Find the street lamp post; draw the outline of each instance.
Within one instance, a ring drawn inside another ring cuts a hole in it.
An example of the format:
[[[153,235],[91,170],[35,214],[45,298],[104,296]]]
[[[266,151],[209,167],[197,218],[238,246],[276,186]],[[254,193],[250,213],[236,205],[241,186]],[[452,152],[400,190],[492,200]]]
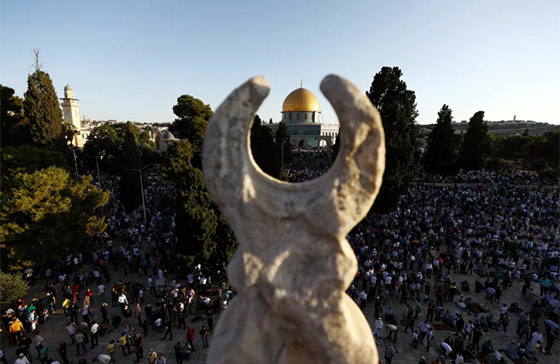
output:
[[[77,164],[77,159],[76,152],[77,148],[79,151],[79,148],[75,147],[72,145],[70,145],[70,149],[72,150],[74,160],[75,168],[75,173],[76,179],[79,176]]]
[[[101,151],[103,152],[98,156],[91,156],[87,155],[86,157],[95,159],[96,164],[97,174],[98,179],[100,188],[103,188],[102,183],[100,175],[100,171],[98,161],[103,159],[103,158],[105,155],[105,151]]]
[[[146,213],[145,204],[145,199],[143,185],[142,172],[144,169],[149,167],[153,165],[153,163],[151,164],[149,164],[139,169],[129,169],[127,170],[138,171],[139,173],[141,190],[142,202],[143,211],[144,223],[145,225],[147,221]]]
[[[283,164],[284,156],[283,150],[284,146],[284,141],[290,139],[290,137],[285,137],[287,138],[276,138],[281,141],[281,171],[283,171],[284,167],[284,162]]]

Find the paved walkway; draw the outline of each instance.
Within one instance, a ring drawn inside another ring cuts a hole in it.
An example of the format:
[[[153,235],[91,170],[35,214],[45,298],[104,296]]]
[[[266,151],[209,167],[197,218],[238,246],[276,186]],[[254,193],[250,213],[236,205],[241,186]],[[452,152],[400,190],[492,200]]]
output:
[[[438,355],[436,348],[448,336],[456,337],[452,332],[436,330],[431,349],[426,353],[425,346],[419,345],[417,349],[410,347],[411,337],[410,331],[404,334],[403,326],[399,325],[399,332],[397,340],[397,352],[393,359],[393,364],[417,364],[421,356],[425,356],[428,363]],[[60,359],[56,350],[61,339],[71,343],[63,328],[68,321],[60,309],[54,314],[49,317],[47,323],[40,326],[41,335],[47,342],[51,359]],[[186,329],[177,330],[174,325],[173,332],[173,341],[161,341],[162,335],[155,333],[150,330],[149,334],[144,340],[144,349],[145,355],[142,363],[147,363],[146,354],[152,348],[158,353],[163,353],[170,363],[176,363],[173,346],[178,341],[185,342]],[[511,314],[511,321],[506,333],[491,331],[483,333],[481,344],[490,337],[495,348],[506,348],[508,343],[517,337],[515,333],[517,320],[516,314]],[[485,299],[483,293],[474,293],[474,280],[485,281],[475,274],[468,276],[455,273],[452,278],[458,282],[466,280],[470,283],[471,292],[465,293],[465,298],[471,297],[473,302],[477,302],[494,312],[494,317],[497,318],[498,304],[490,305]],[[514,283],[512,287],[503,293],[501,303],[511,304],[516,301],[522,309],[528,310],[535,297],[528,299],[521,294],[522,283]],[[191,363],[204,363],[206,359],[206,349],[202,348],[201,340],[197,333],[206,320],[191,322],[194,316],[187,317],[187,324],[192,324],[197,334],[194,345],[197,350],[191,354]],[[106,348],[110,340],[118,338],[124,326],[123,321],[114,332],[99,338],[99,346],[92,350],[88,350],[85,356],[90,363],[98,353],[106,353]],[[560,362],[558,341],[557,341],[550,356],[538,355],[538,362],[544,364],[556,364]],[[9,360],[10,364],[15,360],[15,347],[8,347],[6,332],[1,334],[1,346],[5,351]],[[27,300],[34,296],[43,297],[43,290],[46,280],[41,278],[31,289],[28,295]],[[116,356],[117,363],[134,363],[134,354],[123,358],[122,351],[118,348]],[[372,328],[375,320],[373,304],[369,304],[364,312]],[[405,305],[394,302],[389,302],[395,315],[399,317]],[[101,316],[98,310],[100,297],[95,294],[92,312],[95,316]],[[69,345],[69,358],[72,362],[77,363],[76,348]],[[377,342],[380,358],[383,358],[386,342],[379,340]],[[455,311],[459,310],[455,303],[444,303],[444,310]],[[135,274],[130,274],[126,278],[130,280],[137,280],[145,284],[146,277],[141,278]],[[421,314],[416,322],[425,318],[427,310],[427,305],[423,304]],[[147,290],[145,296],[147,302],[156,307],[153,298]],[[120,312],[119,307],[109,307],[109,317]],[[465,311],[463,315],[466,321],[476,318]],[[543,318],[541,318],[540,326],[546,339],[544,328]],[[538,292],[538,285],[533,283],[533,292]],[[136,326],[136,319],[130,319],[131,325]],[[214,319],[215,325],[219,319],[219,316],[215,314]],[[36,352],[32,349],[33,357],[36,363]],[[122,278],[119,273],[112,280]],[[504,356],[508,364],[509,359]]]

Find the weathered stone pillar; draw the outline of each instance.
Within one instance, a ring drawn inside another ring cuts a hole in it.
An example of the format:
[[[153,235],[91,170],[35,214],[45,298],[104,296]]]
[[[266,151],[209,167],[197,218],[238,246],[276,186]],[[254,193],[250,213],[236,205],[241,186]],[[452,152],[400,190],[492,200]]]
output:
[[[361,310],[345,293],[357,270],[356,257],[344,237],[368,212],[381,185],[385,164],[384,134],[379,114],[361,90],[339,76],[329,75],[322,81],[321,89],[338,115],[341,127],[341,147],[335,163],[326,174],[310,182],[296,184],[284,183],[267,175],[255,164],[250,151],[249,132],[254,115],[269,91],[268,81],[262,77],[253,78],[234,91],[216,111],[208,126],[203,149],[203,164],[206,186],[237,236],[240,245],[228,267],[228,277],[238,293],[220,319],[210,347],[207,363],[280,363],[284,364],[327,363],[378,363],[378,356],[371,330]]]

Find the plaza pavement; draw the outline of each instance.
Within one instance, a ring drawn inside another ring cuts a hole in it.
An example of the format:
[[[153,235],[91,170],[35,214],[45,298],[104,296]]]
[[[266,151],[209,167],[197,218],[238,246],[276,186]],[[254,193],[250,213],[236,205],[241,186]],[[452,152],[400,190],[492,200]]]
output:
[[[404,333],[404,327],[400,324],[396,347],[397,352],[393,358],[392,364],[417,364],[421,356],[425,356],[427,363],[440,354],[435,350],[447,336],[456,337],[451,331],[434,331],[434,339],[428,353],[423,345],[418,345],[417,350],[411,347],[411,332]],[[60,308],[60,297],[58,295],[57,312],[49,317],[46,324],[40,326],[41,335],[46,340],[51,358],[60,360],[57,350],[60,338],[70,344],[70,340],[63,328],[68,321]],[[148,337],[144,338],[144,359],[140,362],[147,363],[147,353],[152,348],[158,353],[164,354],[168,364],[176,363],[173,346],[178,341],[185,343],[186,329],[179,330],[173,325],[173,340],[161,340],[163,334],[157,334],[150,329]],[[483,333],[480,344],[490,338],[495,348],[504,349],[512,339],[516,339],[517,315],[512,313],[510,323],[506,333],[491,330]],[[482,293],[474,293],[474,280],[485,281],[476,274],[468,275],[452,274],[453,279],[458,282],[466,280],[470,283],[471,292],[464,292],[465,298],[471,297],[473,302],[478,302],[484,307],[492,310],[497,320],[499,304],[490,305]],[[500,304],[517,302],[522,309],[528,310],[534,300],[539,297],[525,298],[521,292],[522,283],[518,282],[504,292]],[[207,349],[203,349],[198,330],[207,323],[205,319],[192,323],[193,315],[188,315],[186,322],[194,327],[196,335],[194,344],[196,351],[191,354],[191,363],[206,363]],[[116,331],[99,338],[99,346],[89,351],[85,356],[90,364],[98,353],[107,353],[106,348],[110,340],[118,338],[124,326],[124,318]],[[547,356],[538,354],[538,364],[560,364],[558,340],[552,350],[553,355]],[[43,288],[48,280],[43,278],[37,280],[26,297],[26,302],[35,296],[40,298],[44,296]],[[1,334],[1,346],[5,351],[10,364],[15,360],[15,348],[7,344],[7,335],[5,331]],[[112,271],[112,280],[124,279],[135,280],[147,285],[147,278],[132,274],[124,277],[121,272]],[[124,357],[119,347],[116,352],[116,363],[134,363],[135,354]],[[90,287],[95,293],[91,313],[101,320],[99,309],[99,296],[96,288]],[[364,312],[372,328],[375,322],[373,303],[369,303]],[[395,300],[388,304],[399,319],[404,306]],[[77,364],[76,347],[68,345],[68,359]],[[377,345],[380,357],[383,361],[386,341],[377,339]],[[461,311],[454,303],[444,303],[444,311]],[[117,314],[122,316],[118,307],[109,306],[108,318]],[[421,313],[415,324],[425,319],[427,312],[427,305],[423,304]],[[155,308],[155,301],[147,289],[144,298]],[[465,322],[476,317],[463,311]],[[539,293],[538,284],[533,281],[532,292]],[[541,316],[540,325],[546,342],[543,318]],[[34,348],[30,348],[34,361],[38,362]],[[136,328],[137,320],[132,317],[129,322]],[[105,294],[110,304],[110,286]],[[504,355],[505,364],[513,364],[508,357]],[[220,315],[214,315],[214,326],[216,326]],[[211,345],[212,338],[210,333],[209,340]],[[431,298],[435,297],[432,290]],[[408,302],[414,307],[413,301]]]

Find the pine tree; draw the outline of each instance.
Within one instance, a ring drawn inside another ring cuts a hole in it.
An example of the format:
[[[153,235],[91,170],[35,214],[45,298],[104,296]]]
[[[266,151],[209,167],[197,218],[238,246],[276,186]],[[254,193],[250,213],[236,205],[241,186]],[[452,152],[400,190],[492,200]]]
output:
[[[489,155],[490,147],[490,141],[488,135],[488,130],[486,121],[484,121],[484,111],[478,111],[470,118],[468,126],[464,136],[461,151],[461,165],[466,170],[481,169],[485,164],[486,159]]]
[[[62,113],[56,93],[49,74],[41,70],[41,66],[38,59],[39,55],[38,51],[35,51],[35,70],[32,74],[28,75],[28,88],[24,95],[24,99],[23,103],[25,116],[29,119],[28,139],[31,144],[50,147],[61,137],[62,131]]]
[[[202,148],[204,137],[208,122],[213,114],[212,108],[199,99],[187,94],[180,96],[177,100],[177,104],[173,106],[173,111],[178,117],[168,128],[177,138],[189,140],[193,148],[194,155],[192,163],[196,167],[201,167],[201,162]]]
[[[0,136],[1,140],[0,145],[4,146],[16,146],[22,143],[22,137],[25,135],[27,119],[25,119],[23,112],[23,101],[20,97],[13,95],[15,94],[15,90],[9,87],[4,86],[0,84]]]
[[[418,113],[416,109],[415,92],[407,89],[406,83],[401,80],[402,72],[398,67],[383,67],[380,72],[375,75],[369,91],[365,93],[380,113],[385,133],[386,155],[386,165],[382,185],[373,207],[373,211],[385,213],[391,211],[396,205],[400,196],[408,187],[416,150],[415,131],[415,123]]]
[[[451,175],[455,174],[457,170],[458,151],[458,138],[455,136],[452,124],[453,119],[451,110],[448,105],[444,104],[438,114],[438,118],[435,126],[428,136],[427,147],[423,159],[424,168],[430,173],[437,173],[447,175]]]

